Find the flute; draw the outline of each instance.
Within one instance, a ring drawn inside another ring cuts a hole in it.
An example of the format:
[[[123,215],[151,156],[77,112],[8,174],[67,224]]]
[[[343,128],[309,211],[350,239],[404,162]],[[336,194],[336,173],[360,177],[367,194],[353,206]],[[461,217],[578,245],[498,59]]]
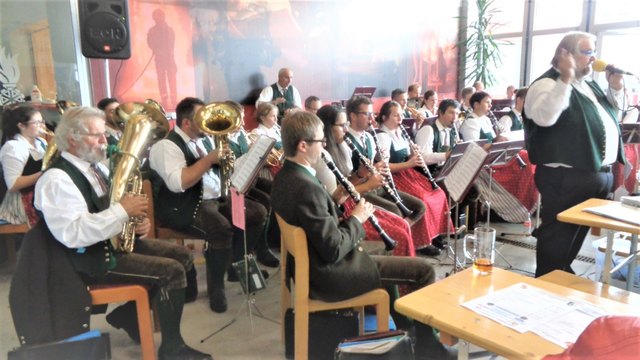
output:
[[[360,152],[349,138],[345,136],[344,141],[349,147],[353,151],[359,159],[362,164],[366,167],[368,171],[375,175],[379,175],[379,171],[372,165],[371,161]],[[383,187],[390,196],[403,215],[403,217],[410,217],[414,212],[405,206],[400,198],[389,185],[389,182],[384,182]]]
[[[326,164],[329,169],[331,170],[338,181],[347,191],[353,200],[357,203],[360,201],[361,197],[359,193],[358,193],[353,186],[345,177],[335,165],[332,160],[328,158],[324,153],[321,154],[322,158]],[[397,246],[397,242],[390,237],[381,227],[377,219],[373,213],[368,219],[368,220],[379,234],[385,245],[385,249],[388,251],[393,250]]]
[[[432,175],[430,171],[423,160],[422,155],[417,146],[411,139],[404,126],[400,125],[400,127],[403,136],[410,146],[422,164],[420,168],[421,172],[426,176],[428,180],[431,184],[434,190],[439,188]]]

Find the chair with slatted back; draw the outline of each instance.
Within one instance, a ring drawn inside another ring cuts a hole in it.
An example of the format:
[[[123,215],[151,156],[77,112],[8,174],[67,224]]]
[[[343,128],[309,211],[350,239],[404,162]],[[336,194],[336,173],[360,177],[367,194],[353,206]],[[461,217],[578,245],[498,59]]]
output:
[[[295,260],[295,273],[293,297],[294,311],[294,348],[295,360],[308,359],[309,327],[309,313],[318,311],[353,308],[360,312],[360,334],[364,332],[364,307],[371,305],[375,306],[377,321],[377,332],[388,331],[389,307],[389,294],[383,289],[376,289],[355,297],[346,300],[335,302],[326,302],[309,298],[309,260],[306,234],[302,228],[288,224],[276,213],[277,220],[281,231],[281,262],[282,266],[281,277],[281,325],[282,338],[284,342],[284,317],[287,309],[291,307],[292,299],[292,294],[287,286],[288,279],[287,262],[287,254],[291,254]]]

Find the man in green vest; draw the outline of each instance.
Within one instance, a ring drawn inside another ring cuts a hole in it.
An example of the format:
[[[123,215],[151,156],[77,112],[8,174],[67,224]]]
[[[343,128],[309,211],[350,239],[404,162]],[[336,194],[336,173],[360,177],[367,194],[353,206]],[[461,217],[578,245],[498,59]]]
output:
[[[533,233],[537,238],[537,261],[536,278],[557,269],[572,272],[571,264],[582,246],[588,228],[561,222],[555,218],[558,213],[591,198],[606,198],[612,189],[613,179],[611,169],[613,162],[625,163],[618,118],[618,104],[622,104],[623,90],[622,75],[606,73],[609,86],[606,93],[589,76],[592,72],[592,65],[595,60],[596,36],[582,32],[572,32],[565,35],[558,45],[551,63],[552,67],[530,85],[524,107],[524,119],[525,141],[531,162],[536,165],[535,182],[541,195],[542,207],[542,225]]]
[[[513,108],[505,115],[500,118],[499,121],[502,126],[502,128],[506,130],[506,132],[514,131],[523,130],[522,116],[522,112],[524,107],[524,103],[527,92],[527,88],[521,88],[516,91],[515,96],[515,104]]]
[[[256,103],[256,108],[262,103],[269,102],[278,107],[278,118],[279,122],[291,109],[295,108],[302,109],[302,103],[300,94],[295,86],[292,85],[293,75],[292,71],[287,68],[281,68],[278,73],[278,81],[263,89]]]
[[[448,99],[444,99],[438,106],[438,118],[430,125],[424,126],[417,132],[415,140],[416,144],[420,147],[422,155],[431,172],[435,175],[439,169],[449,157],[453,148],[459,139],[456,131],[453,126],[454,122],[459,117],[459,104],[456,100]]]
[[[45,221],[36,226],[47,226],[53,239],[44,239],[61,243],[72,266],[86,284],[139,283],[149,285],[156,297],[157,309],[161,325],[162,343],[158,351],[158,359],[211,359],[210,355],[202,353],[186,345],[180,333],[180,324],[185,297],[186,271],[193,267],[193,260],[189,251],[178,245],[145,238],[150,229],[150,222],[146,217],[148,202],[144,196],[126,194],[119,202],[112,202],[109,196],[108,168],[100,163],[106,156],[106,139],[105,116],[101,110],[87,107],[76,107],[66,111],[56,130],[56,139],[61,155],[41,177],[36,186],[34,204],[42,213]],[[107,316],[107,321],[115,327],[124,329],[135,340],[139,341],[134,303],[131,302],[119,307]],[[124,224],[134,217],[145,219],[136,226],[136,237],[133,253],[116,251],[109,239],[120,235]]]

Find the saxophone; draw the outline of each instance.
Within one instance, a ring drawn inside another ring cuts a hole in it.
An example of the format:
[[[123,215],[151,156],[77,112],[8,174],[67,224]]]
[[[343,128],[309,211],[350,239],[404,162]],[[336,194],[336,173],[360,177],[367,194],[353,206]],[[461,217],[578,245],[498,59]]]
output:
[[[142,176],[140,172],[141,157],[148,148],[151,141],[160,139],[167,135],[169,130],[169,125],[167,120],[157,108],[144,103],[126,103],[117,108],[117,112],[126,114],[127,118],[122,137],[118,145],[119,150],[114,156],[114,167],[109,197],[112,204],[118,202],[128,193],[144,196],[142,192]],[[123,226],[122,232],[111,239],[112,246],[118,251],[130,253],[134,248],[136,226],[142,222],[145,218],[131,217]]]

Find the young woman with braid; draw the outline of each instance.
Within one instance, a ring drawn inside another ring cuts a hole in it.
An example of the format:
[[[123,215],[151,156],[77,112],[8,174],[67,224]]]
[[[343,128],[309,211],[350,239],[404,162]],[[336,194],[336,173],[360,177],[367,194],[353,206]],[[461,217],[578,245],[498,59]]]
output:
[[[378,137],[380,148],[384,157],[389,158],[389,166],[398,190],[406,192],[421,199],[427,208],[423,221],[425,222],[426,236],[422,237],[420,245],[416,244],[417,251],[420,252],[420,246],[428,246],[433,242],[441,246],[443,241],[439,235],[447,233],[447,227],[452,225],[448,213],[448,203],[445,192],[440,188],[433,189],[427,178],[414,169],[424,165],[422,158],[412,150],[408,141],[404,138],[400,128],[402,124],[402,108],[400,104],[394,101],[388,101],[382,107],[376,120],[380,126]]]

